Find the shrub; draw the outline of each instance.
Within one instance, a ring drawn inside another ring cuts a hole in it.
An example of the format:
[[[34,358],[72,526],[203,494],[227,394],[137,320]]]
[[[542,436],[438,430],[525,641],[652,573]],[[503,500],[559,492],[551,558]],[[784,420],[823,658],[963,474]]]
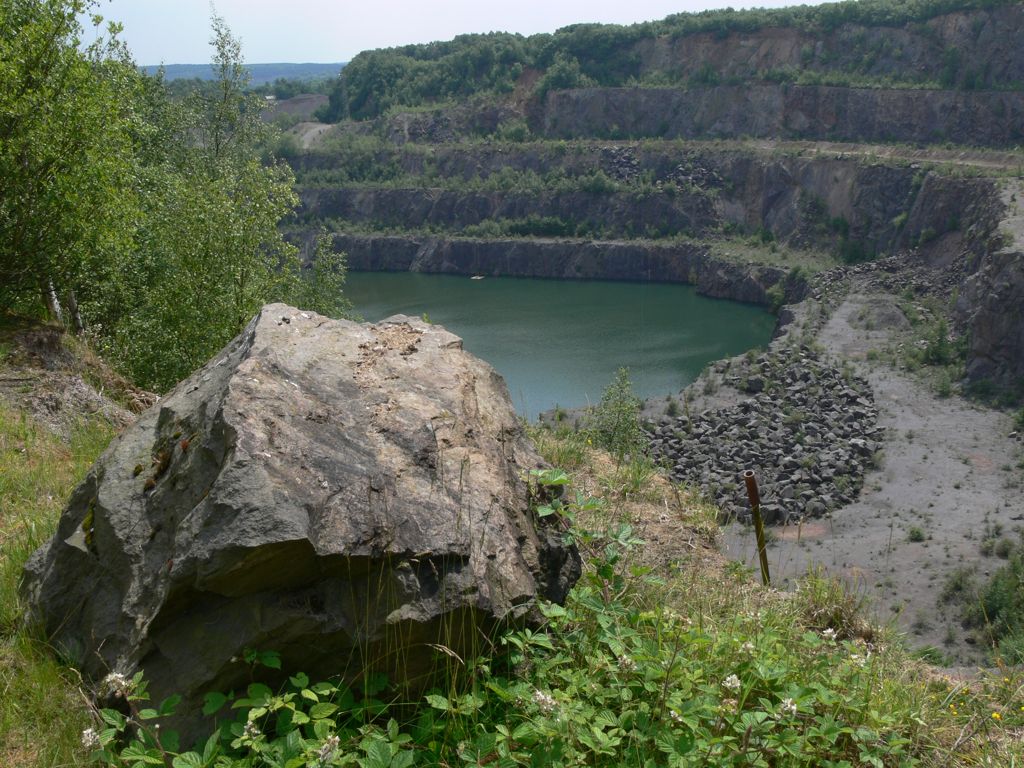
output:
[[[605,390],[600,402],[591,415],[591,429],[597,444],[608,451],[620,461],[627,456],[639,453],[645,444],[646,439],[640,423],[641,400],[634,394],[628,368],[620,368],[611,383]]]

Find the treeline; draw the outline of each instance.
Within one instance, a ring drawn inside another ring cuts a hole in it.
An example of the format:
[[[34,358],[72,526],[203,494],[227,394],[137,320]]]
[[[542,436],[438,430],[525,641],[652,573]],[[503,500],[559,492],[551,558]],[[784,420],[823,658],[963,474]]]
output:
[[[163,81],[141,73],[118,38],[116,24],[86,47],[78,19],[96,8],[94,0],[0,0],[0,251],[0,311],[50,316],[91,339],[140,385],[162,391],[193,370],[236,334],[266,300],[284,299],[316,309],[340,312],[338,281],[344,274],[338,258],[324,253],[315,274],[303,270],[295,248],[283,240],[277,225],[295,206],[294,178],[287,164],[263,157],[271,129],[259,119],[259,99],[247,94],[239,44],[220,18],[213,17],[215,87],[182,99],[173,99]]]
[[[281,101],[305,94],[329,94],[334,86],[334,78],[303,79],[299,78],[278,78],[273,81],[260,84],[249,83],[246,88],[247,93],[262,96],[273,96]],[[204,78],[182,78],[168,79],[160,68],[156,68],[150,76],[163,81],[170,95],[176,98],[186,98],[196,95],[207,97],[216,92],[218,85],[217,81]]]
[[[281,80],[312,82],[334,79],[345,63],[338,63],[262,63],[245,65],[245,70],[249,77],[249,82],[258,87],[269,85]],[[217,80],[216,73],[206,64],[167,64],[165,65],[147,65],[142,67],[143,71],[152,76],[162,73],[165,80],[172,82],[180,79],[191,80],[195,79],[208,81]]]
[[[593,86],[611,87],[646,83],[635,44],[644,39],[656,37],[676,38],[698,33],[711,33],[724,38],[732,33],[748,33],[771,27],[791,27],[815,34],[825,34],[847,23],[868,27],[893,26],[925,21],[945,13],[1005,6],[1007,0],[846,0],[835,3],[777,9],[723,10],[675,14],[662,20],[631,25],[578,24],[562,28],[554,33],[529,36],[505,33],[459,36],[450,41],[362,52],[346,65],[331,92],[329,105],[318,114],[321,120],[333,122],[346,118],[361,120],[376,117],[395,107],[424,105],[481,94],[512,93],[524,72],[536,72],[531,94],[541,97],[549,90]]]

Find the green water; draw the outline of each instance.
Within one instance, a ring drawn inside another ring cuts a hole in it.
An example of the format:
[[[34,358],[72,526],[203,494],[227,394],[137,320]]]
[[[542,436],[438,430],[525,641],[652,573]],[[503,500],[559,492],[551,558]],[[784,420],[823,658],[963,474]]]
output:
[[[393,314],[423,315],[464,338],[464,348],[493,365],[504,376],[517,411],[531,419],[554,406],[574,407],[597,402],[619,366],[629,367],[636,392],[644,397],[674,393],[691,382],[708,362],[768,344],[774,325],[774,316],[755,306],[698,296],[692,286],[594,281],[566,281],[489,277],[479,281],[460,276],[395,273],[352,272],[347,278],[346,293],[365,320],[377,321]]]

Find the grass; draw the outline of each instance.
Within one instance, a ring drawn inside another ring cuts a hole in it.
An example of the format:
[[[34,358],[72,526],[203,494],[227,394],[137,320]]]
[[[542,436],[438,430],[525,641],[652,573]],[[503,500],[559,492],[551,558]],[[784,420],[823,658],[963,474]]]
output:
[[[760,242],[756,237],[746,237],[730,236],[699,241],[708,246],[711,254],[728,262],[750,264],[761,264],[790,269],[801,269],[809,276],[842,265],[842,261],[834,255],[819,249],[799,249],[780,244]]]
[[[543,605],[546,632],[522,630],[506,635],[492,658],[466,663],[462,686],[432,693],[423,701],[377,711],[375,718],[348,692],[329,684],[316,686],[298,674],[279,695],[254,686],[225,738],[211,746],[225,757],[225,766],[270,765],[268,749],[291,749],[297,765],[316,765],[317,755],[330,746],[338,764],[369,766],[455,765],[604,766],[942,766],[1013,765],[1023,757],[1019,733],[1024,726],[1024,678],[1005,669],[969,685],[949,680],[905,650],[896,636],[865,621],[864,600],[818,570],[807,575],[792,594],[756,586],[744,568],[726,562],[711,546],[714,509],[654,471],[639,494],[619,482],[623,465],[569,431],[540,430],[534,434],[546,457],[572,456],[579,462],[565,503],[588,567],[564,606]],[[343,706],[322,717],[312,708],[328,699]],[[311,723],[295,726],[295,710],[311,717]],[[669,529],[678,535],[669,542],[661,535]]]
[[[17,589],[23,564],[34,550],[52,535],[64,500],[112,437],[112,429],[101,423],[82,423],[67,446],[20,413],[0,404],[0,766],[43,768],[79,764],[84,758],[78,736],[89,721],[88,710],[76,684],[75,672],[60,665],[37,638],[21,624],[22,611]]]
[[[1024,758],[1019,733],[1024,727],[1024,678],[1006,669],[969,685],[950,681],[905,651],[896,637],[867,623],[862,600],[820,572],[809,573],[794,593],[782,593],[753,584],[746,570],[729,563],[714,549],[716,509],[641,460],[618,461],[587,443],[586,434],[540,429],[533,436],[546,458],[572,467],[573,484],[565,496],[588,567],[564,607],[545,606],[546,632],[513,632],[495,659],[466,664],[465,685],[372,717],[354,716],[349,694],[293,678],[293,691],[282,697],[254,690],[250,696],[313,712],[306,690],[347,705],[303,728],[292,744],[309,766],[332,734],[338,737],[338,764],[383,765],[793,765],[1010,765]],[[73,670],[61,666],[21,623],[16,587],[25,558],[52,533],[64,499],[108,441],[112,431],[99,424],[82,424],[67,447],[9,407],[0,412],[0,766],[37,768],[83,764],[80,732],[94,722]],[[237,709],[241,720],[218,748],[238,766],[255,754],[255,743],[238,734],[255,704]],[[274,744],[273,712],[256,716],[265,747]]]

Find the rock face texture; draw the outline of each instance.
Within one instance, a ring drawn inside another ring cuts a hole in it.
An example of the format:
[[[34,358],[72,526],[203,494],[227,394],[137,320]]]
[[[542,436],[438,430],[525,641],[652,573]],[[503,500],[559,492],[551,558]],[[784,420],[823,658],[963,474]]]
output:
[[[868,25],[849,21],[828,29],[791,26],[768,26],[748,32],[709,32],[686,35],[642,38],[635,46],[641,73],[668,72],[680,80],[700,78],[708,69],[723,79],[752,79],[770,72],[806,72],[853,74],[870,77],[890,76],[911,82],[946,82],[949,86],[983,88],[1024,79],[1024,54],[1019,43],[1024,29],[1024,11],[1018,3],[996,7],[957,10],[921,21],[895,25]]]
[[[957,303],[957,312],[960,320],[969,330],[969,350],[967,376],[973,383],[988,380],[997,386],[1019,394],[1024,372],[1024,202],[1024,185],[1017,181],[1009,181],[1002,188],[998,219],[977,269],[965,282]]]
[[[529,621],[536,599],[562,600],[580,573],[578,554],[564,544],[558,523],[542,523],[532,515],[524,471],[541,464],[513,411],[505,384],[492,368],[463,351],[460,339],[439,327],[400,315],[372,326],[329,319],[279,304],[267,306],[222,353],[160,401],[112,444],[71,498],[55,536],[27,564],[23,586],[31,615],[90,678],[144,669],[155,700],[177,691],[185,696],[184,730],[193,733],[202,692],[231,689],[248,681],[248,666],[236,660],[246,648],[280,651],[287,668],[354,679],[370,670],[385,671],[395,680],[422,681],[434,667],[432,643],[472,656],[485,633],[504,621]]]
[[[865,88],[766,84],[762,85],[723,85],[704,88],[588,88],[550,92],[542,109],[533,120],[533,129],[547,138],[733,138],[741,136],[843,141],[942,143],[948,139],[971,145],[1008,146],[1020,143],[1024,116],[1024,93],[1013,91],[966,91]]]
[[[770,303],[769,288],[780,285],[788,302],[802,299],[807,289],[806,281],[778,267],[732,263],[712,256],[706,247],[695,244],[662,245],[657,243],[542,239],[519,239],[497,240],[337,234],[334,238],[334,249],[347,253],[349,269],[368,271],[411,271],[429,273],[574,279],[644,280],[693,284],[701,295],[766,305]]]

